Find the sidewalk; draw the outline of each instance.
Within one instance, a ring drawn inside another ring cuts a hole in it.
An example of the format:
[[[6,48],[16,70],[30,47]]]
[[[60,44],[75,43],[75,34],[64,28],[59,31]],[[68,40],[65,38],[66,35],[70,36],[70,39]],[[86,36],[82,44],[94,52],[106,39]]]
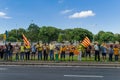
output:
[[[37,65],[44,66],[67,66],[65,67],[70,66],[77,67],[81,66],[85,66],[90,67],[88,66],[95,67],[120,67],[120,62],[86,62],[72,61],[65,61],[61,62],[49,61],[18,61],[14,62],[16,61],[11,62],[9,61],[10,62],[6,61],[8,62],[2,61],[0,61],[0,65],[32,65],[30,66],[34,65],[32,66],[36,65],[37,67]]]

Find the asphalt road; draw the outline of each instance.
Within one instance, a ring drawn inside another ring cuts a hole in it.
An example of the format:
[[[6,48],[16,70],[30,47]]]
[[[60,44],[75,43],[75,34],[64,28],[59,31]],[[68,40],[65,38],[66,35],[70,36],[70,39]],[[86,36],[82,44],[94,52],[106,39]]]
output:
[[[118,68],[98,68],[82,67],[43,67],[27,66],[0,66],[0,80],[120,80],[120,69]]]

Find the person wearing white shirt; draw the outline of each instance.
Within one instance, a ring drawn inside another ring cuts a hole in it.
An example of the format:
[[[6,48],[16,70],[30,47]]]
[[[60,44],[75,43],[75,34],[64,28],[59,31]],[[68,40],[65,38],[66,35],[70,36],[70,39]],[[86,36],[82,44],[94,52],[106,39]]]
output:
[[[100,61],[100,58],[99,47],[98,43],[95,43],[94,47],[95,53],[95,61]]]

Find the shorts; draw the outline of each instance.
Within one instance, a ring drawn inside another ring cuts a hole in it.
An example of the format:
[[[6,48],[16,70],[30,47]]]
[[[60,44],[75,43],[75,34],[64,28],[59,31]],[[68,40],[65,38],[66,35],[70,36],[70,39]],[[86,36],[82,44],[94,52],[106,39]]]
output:
[[[106,53],[102,53],[102,56],[106,56]]]
[[[32,52],[32,54],[35,54],[37,52]]]
[[[75,53],[71,52],[70,51],[69,56],[74,56],[74,54]]]

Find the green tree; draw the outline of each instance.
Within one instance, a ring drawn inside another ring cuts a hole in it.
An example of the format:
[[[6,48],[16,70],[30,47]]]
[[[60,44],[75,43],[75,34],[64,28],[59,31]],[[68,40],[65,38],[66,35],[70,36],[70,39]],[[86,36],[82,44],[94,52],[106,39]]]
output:
[[[110,42],[108,41],[114,42],[115,40],[114,34],[111,32],[107,32],[101,31],[96,35],[95,36],[95,40],[99,42],[99,43],[106,42]]]
[[[60,30],[54,27],[48,26],[49,27],[44,26],[40,28],[39,35],[39,39],[43,41],[44,42],[56,41],[58,38],[58,36],[60,32]]]
[[[63,34],[60,33],[58,37],[58,42],[63,42]]]
[[[38,37],[39,32],[39,28],[40,29],[38,25],[37,27],[37,25],[33,23],[34,24],[30,24],[27,30],[27,35],[28,39],[32,41],[33,42],[39,41],[39,35]]]
[[[114,34],[115,40],[116,42],[117,40],[120,44],[120,34]]]

